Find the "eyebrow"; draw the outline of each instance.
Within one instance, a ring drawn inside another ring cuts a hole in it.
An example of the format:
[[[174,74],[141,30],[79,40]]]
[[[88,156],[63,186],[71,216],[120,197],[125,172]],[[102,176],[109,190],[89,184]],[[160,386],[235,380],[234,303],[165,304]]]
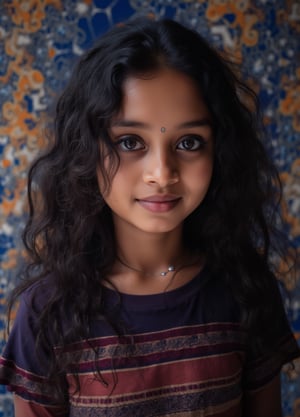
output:
[[[125,120],[115,120],[111,123],[111,127],[132,127],[146,129],[150,129],[150,125],[146,123],[136,121],[132,120],[127,120],[123,119]],[[191,128],[204,126],[208,126],[212,127],[212,121],[208,118],[204,118],[202,119],[193,120],[186,122],[185,122],[176,126],[177,129],[187,128]]]
[[[207,118],[203,118],[203,119],[194,120],[186,122],[183,123],[175,127],[180,128],[191,128],[195,127],[208,126],[212,127],[212,123],[211,119]]]

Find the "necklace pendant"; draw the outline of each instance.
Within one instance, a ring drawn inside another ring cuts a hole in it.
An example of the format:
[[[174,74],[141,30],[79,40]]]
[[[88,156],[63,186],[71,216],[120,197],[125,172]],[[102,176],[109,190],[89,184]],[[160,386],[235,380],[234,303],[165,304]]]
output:
[[[169,272],[173,272],[175,271],[175,267],[174,265],[170,265],[167,269],[168,270],[154,273],[148,273],[144,271],[133,267],[124,262],[123,260],[118,257],[117,256],[117,260],[123,265],[127,268],[137,272],[142,273],[148,276],[152,276],[157,275],[165,277]]]
[[[171,272],[175,271],[175,267],[172,265],[170,266],[169,266],[167,271],[164,271],[160,272],[160,276],[165,276],[170,272]]]

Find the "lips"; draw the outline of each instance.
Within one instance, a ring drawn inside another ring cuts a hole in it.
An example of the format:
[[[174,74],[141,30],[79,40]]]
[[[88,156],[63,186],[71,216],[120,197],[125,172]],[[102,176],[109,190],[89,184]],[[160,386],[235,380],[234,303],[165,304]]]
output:
[[[139,199],[137,199],[137,201],[141,206],[147,210],[152,212],[159,213],[167,212],[171,210],[178,204],[181,199],[182,198],[175,195],[154,195],[145,198]]]

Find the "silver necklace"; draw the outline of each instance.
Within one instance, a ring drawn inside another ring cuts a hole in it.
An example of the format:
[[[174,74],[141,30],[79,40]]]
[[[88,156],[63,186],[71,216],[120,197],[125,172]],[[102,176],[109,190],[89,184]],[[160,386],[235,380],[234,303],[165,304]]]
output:
[[[142,273],[148,276],[158,275],[161,276],[165,277],[166,276],[170,273],[173,272],[175,272],[176,269],[174,265],[170,265],[165,271],[160,271],[159,273],[155,274],[146,273],[143,271],[133,267],[129,265],[122,260],[118,257],[117,256],[118,261],[123,265],[129,269],[130,269],[137,272]]]

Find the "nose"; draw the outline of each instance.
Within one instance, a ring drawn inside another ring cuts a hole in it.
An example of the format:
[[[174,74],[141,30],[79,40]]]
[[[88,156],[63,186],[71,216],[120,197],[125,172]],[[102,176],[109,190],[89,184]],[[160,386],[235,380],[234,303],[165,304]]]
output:
[[[162,188],[175,184],[179,181],[179,175],[178,168],[176,164],[176,158],[171,151],[167,150],[156,150],[158,151],[149,153],[145,161],[145,165],[144,169],[143,178],[144,182],[150,185],[157,185]]]

